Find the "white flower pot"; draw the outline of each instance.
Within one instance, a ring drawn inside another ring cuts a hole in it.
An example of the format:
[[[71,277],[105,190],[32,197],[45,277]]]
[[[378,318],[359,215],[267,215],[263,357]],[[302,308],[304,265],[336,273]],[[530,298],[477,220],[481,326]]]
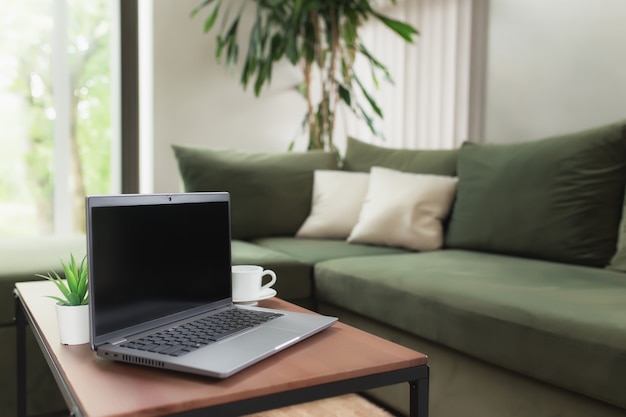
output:
[[[56,304],[57,319],[60,339],[61,344],[74,345],[88,343],[90,339],[89,328],[89,305],[71,306]]]

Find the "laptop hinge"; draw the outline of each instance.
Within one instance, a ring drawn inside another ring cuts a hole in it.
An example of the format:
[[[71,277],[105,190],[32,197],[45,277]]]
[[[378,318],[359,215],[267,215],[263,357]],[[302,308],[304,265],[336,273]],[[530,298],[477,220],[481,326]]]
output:
[[[120,338],[122,339],[119,339],[109,342],[111,345],[118,345],[127,341],[127,339],[125,338]]]

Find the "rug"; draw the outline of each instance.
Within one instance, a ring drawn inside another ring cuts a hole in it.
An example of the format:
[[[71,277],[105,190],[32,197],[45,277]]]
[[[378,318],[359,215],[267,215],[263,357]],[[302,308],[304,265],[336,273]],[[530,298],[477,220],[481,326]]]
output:
[[[295,405],[273,410],[248,415],[245,417],[394,417],[390,413],[357,394],[349,394],[342,396],[336,397]]]

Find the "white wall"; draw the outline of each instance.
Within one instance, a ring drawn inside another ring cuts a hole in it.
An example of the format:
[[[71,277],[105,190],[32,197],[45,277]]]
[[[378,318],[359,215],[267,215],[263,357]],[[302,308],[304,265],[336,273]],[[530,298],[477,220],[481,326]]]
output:
[[[485,139],[489,142],[512,142],[535,139],[584,129],[626,118],[626,0],[491,0],[490,12]]]
[[[287,65],[283,66],[273,74],[271,89],[263,92],[258,100],[251,90],[244,91],[239,83],[239,71],[227,69],[215,60],[215,32],[203,34],[203,18],[208,14],[209,8],[195,18],[190,18],[190,11],[198,4],[198,0],[154,0],[152,4],[153,12],[152,40],[153,44],[153,100],[154,192],[172,192],[181,191],[178,171],[171,147],[176,144],[272,151],[286,151],[289,141],[300,133],[300,122],[305,111],[304,104],[299,95],[291,88],[299,83],[299,70]]]

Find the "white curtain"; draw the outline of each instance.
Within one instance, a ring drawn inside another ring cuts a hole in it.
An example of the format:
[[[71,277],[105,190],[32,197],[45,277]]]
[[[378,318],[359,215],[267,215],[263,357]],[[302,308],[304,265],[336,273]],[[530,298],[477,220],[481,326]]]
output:
[[[395,82],[393,86],[381,80],[381,87],[377,91],[370,82],[370,89],[382,109],[384,118],[379,127],[386,139],[382,141],[372,134],[365,123],[348,114],[342,116],[346,135],[382,146],[427,149],[456,148],[466,139],[480,140],[482,132],[487,15],[487,0],[404,0],[391,7],[380,9],[384,14],[410,23],[421,32],[414,44],[408,44],[379,22],[368,22],[364,29],[362,41],[372,54],[388,67]],[[364,79],[368,79],[369,67],[362,62],[358,68]]]

